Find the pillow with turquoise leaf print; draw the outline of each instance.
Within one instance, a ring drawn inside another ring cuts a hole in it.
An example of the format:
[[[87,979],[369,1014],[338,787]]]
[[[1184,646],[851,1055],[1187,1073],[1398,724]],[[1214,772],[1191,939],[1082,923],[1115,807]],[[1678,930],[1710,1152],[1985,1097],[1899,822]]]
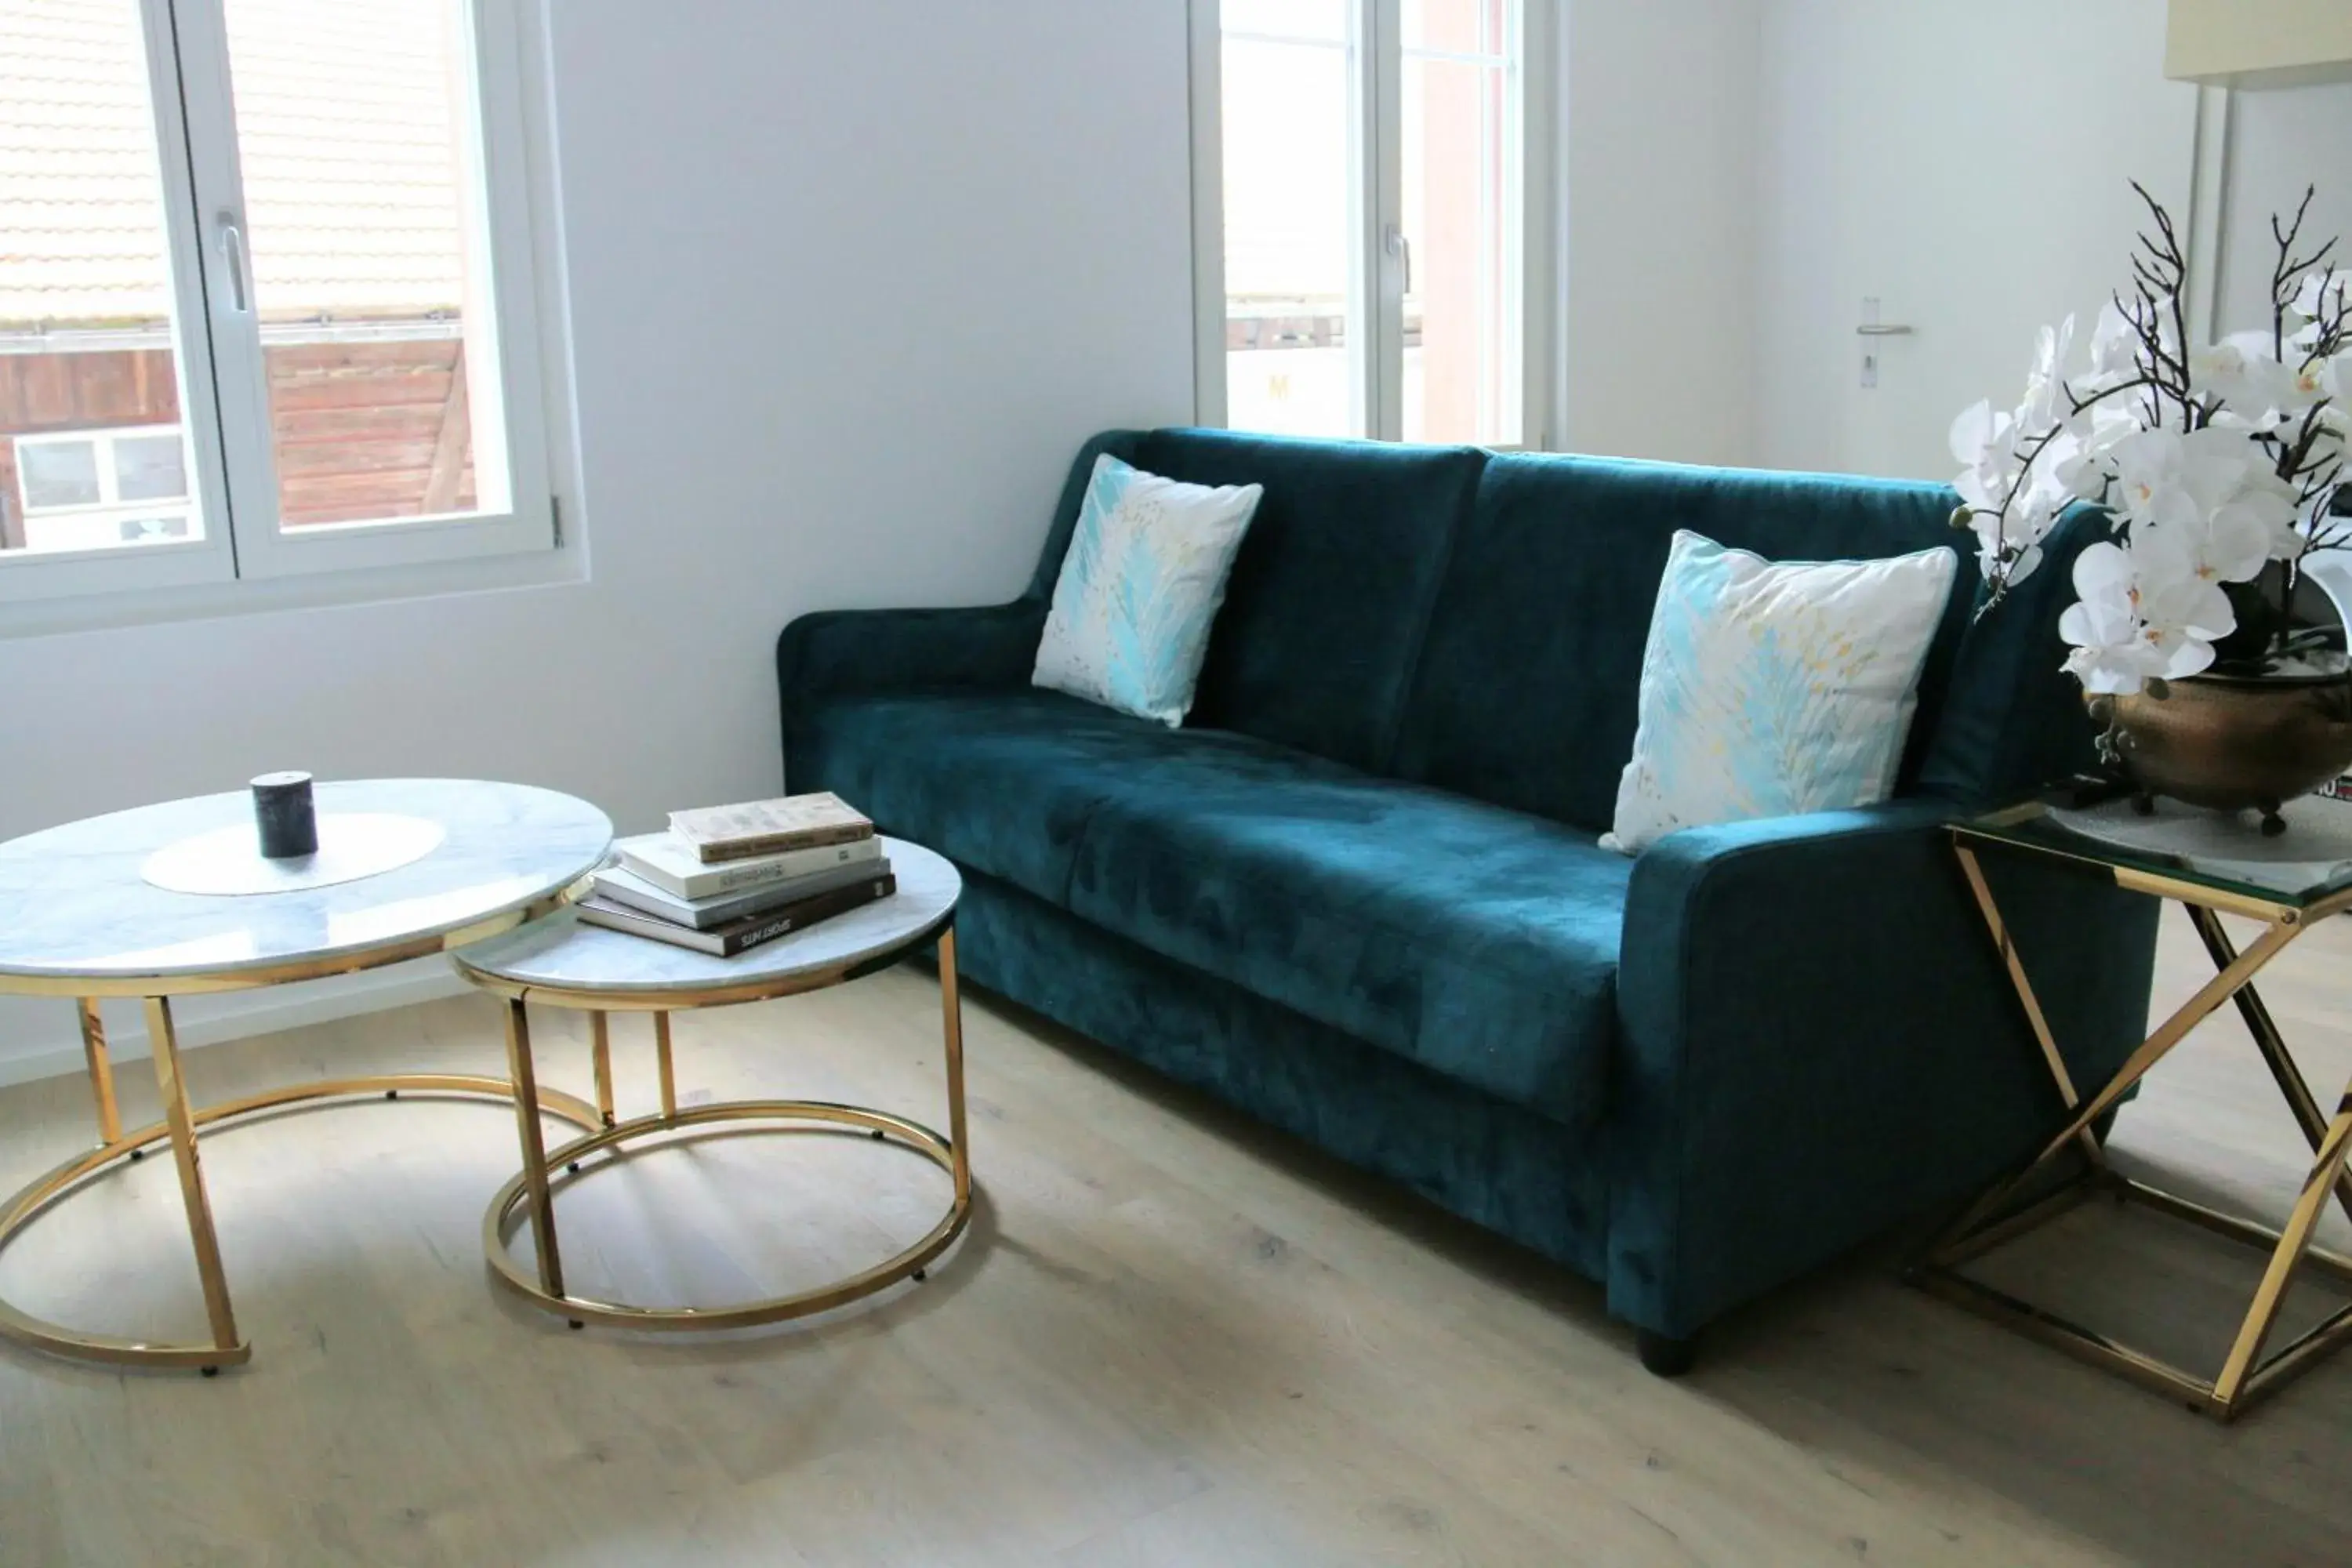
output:
[[[1676,532],[1661,584],[1643,657],[1633,752],[1622,775],[1612,830],[1601,844],[1630,855],[1679,828],[1861,806],[1885,800],[1892,792],[1916,706],[1917,683],[1954,581],[1958,558],[1948,547],[1874,561],[1774,563],[1686,531]]]
[[[1062,564],[1034,670],[1032,682],[1175,728],[1188,712],[1232,564],[1264,492],[1260,485],[1210,488],[1153,476],[1105,453],[1096,461],[1068,551]]]

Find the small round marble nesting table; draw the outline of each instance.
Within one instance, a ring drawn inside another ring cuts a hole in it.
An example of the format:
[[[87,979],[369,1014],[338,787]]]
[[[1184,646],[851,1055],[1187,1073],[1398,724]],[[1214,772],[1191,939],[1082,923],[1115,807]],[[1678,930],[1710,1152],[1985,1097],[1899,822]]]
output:
[[[0,1203],[0,1247],[90,1180],[167,1141],[173,1149],[209,1323],[209,1342],[169,1343],[79,1331],[40,1320],[0,1300],[0,1335],[71,1359],[151,1368],[197,1368],[209,1374],[251,1356],[236,1325],[198,1152],[197,1130],[271,1108],[405,1091],[513,1101],[509,1079],[460,1075],[418,1074],[322,1079],[193,1108],[181,1068],[171,1001],[179,996],[244,990],[362,971],[454,949],[544,917],[578,896],[610,848],[611,823],[595,806],[551,791],[514,784],[454,780],[388,780],[319,784],[320,853],[295,861],[260,859],[247,792],[184,800],[90,818],[0,844],[0,992],[77,1000],[100,1142]],[[99,1001],[105,997],[142,998],[165,1120],[126,1133],[121,1128]],[[572,1096],[543,1095],[537,1107],[584,1128],[598,1124],[594,1110]]]
[[[457,954],[457,965],[468,980],[507,999],[509,1046],[517,1095],[523,1169],[493,1198],[483,1223],[484,1249],[496,1279],[517,1294],[581,1328],[586,1321],[642,1330],[715,1330],[772,1323],[846,1304],[923,1272],[967,1226],[972,1205],[953,922],[961,884],[954,867],[931,850],[887,838],[883,845],[898,883],[894,895],[728,959],[583,923],[569,910]],[[845,1279],[786,1296],[722,1306],[655,1309],[571,1294],[564,1285],[554,1207],[558,1174],[595,1153],[693,1127],[742,1121],[767,1122],[775,1132],[847,1132],[894,1142],[933,1162],[952,1178],[951,1202],[931,1230],[903,1251]],[[760,1001],[818,990],[879,972],[936,942],[945,1045],[948,1136],[900,1115],[865,1107],[814,1100],[736,1100],[679,1110],[673,1069],[670,1017],[674,1012]],[[590,1013],[607,1126],[551,1152],[530,1109],[537,1093],[526,1009],[533,1003]],[[660,1104],[657,1113],[615,1123],[609,1120],[608,1014],[640,1011],[653,1016]],[[537,1268],[529,1270],[514,1259],[508,1241],[526,1201],[532,1223]]]

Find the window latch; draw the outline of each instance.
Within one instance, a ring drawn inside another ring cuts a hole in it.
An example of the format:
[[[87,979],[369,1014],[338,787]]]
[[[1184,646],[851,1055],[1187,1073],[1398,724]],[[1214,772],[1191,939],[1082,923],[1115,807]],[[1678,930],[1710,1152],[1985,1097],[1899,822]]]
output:
[[[242,315],[249,310],[247,282],[247,263],[244,235],[232,212],[224,209],[217,216],[220,247],[233,309]]]
[[[1402,291],[1409,294],[1412,291],[1412,248],[1410,240],[1398,225],[1391,224],[1387,226],[1385,247],[1389,254],[1401,261],[1402,273]]]

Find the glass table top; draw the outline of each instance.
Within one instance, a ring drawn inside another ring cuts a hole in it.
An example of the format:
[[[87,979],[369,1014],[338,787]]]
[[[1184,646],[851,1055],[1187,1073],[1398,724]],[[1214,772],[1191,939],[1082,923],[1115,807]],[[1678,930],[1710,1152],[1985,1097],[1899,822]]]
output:
[[[2264,837],[2257,812],[2219,813],[2159,797],[2152,813],[2142,814],[2127,796],[2081,807],[2035,801],[1952,825],[1961,837],[2018,847],[2203,888],[2218,893],[2292,909],[2305,909],[2352,890],[2352,802],[2307,795],[2284,805],[2285,833]]]
[[[321,783],[315,787],[319,816],[423,822],[438,835],[414,833],[380,858],[386,868],[300,878],[236,892],[175,890],[166,884],[219,886],[176,877],[172,854],[234,831],[252,834],[252,800],[245,791],[172,802],[89,818],[0,844],[0,993],[39,982],[152,980],[161,994],[197,977],[224,980],[312,960],[335,961],[440,936],[543,902],[601,865],[609,848],[612,824],[594,805],[552,791],[511,784],[427,779]]]

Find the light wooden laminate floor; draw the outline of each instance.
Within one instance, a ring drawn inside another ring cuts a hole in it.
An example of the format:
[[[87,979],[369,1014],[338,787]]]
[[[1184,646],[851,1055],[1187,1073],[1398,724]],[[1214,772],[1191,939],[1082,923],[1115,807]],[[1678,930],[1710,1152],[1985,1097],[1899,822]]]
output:
[[[2352,1553],[2352,1362],[2323,1368],[2235,1429],[2221,1429],[1896,1284],[1894,1248],[1855,1260],[1733,1320],[1686,1382],[1649,1378],[1594,1289],[1027,1019],[977,1001],[967,1008],[980,1218],[929,1279],[807,1326],[709,1341],[579,1332],[493,1296],[477,1250],[479,1211],[516,1157],[504,1108],[409,1102],[279,1116],[211,1139],[206,1166],[252,1365],[217,1378],[117,1374],[0,1349],[0,1564],[1276,1563],[2347,1563]],[[572,1282],[665,1300],[774,1292],[872,1262],[929,1225],[946,1178],[913,1157],[850,1140],[727,1138],[591,1173],[562,1199]],[[851,1099],[940,1118],[935,986],[905,970],[824,994],[679,1021],[680,1081],[689,1091]],[[58,1211],[0,1259],[0,1288],[26,1307],[115,1331],[194,1333],[203,1321],[170,1162],[149,1160]],[[2297,1139],[2233,1016],[2210,1024],[2125,1115],[2116,1146],[2142,1167],[2275,1217],[2297,1177]],[[2102,1211],[2009,1265],[2216,1362],[2252,1258]],[[194,1053],[189,1072],[203,1098],[299,1077],[444,1064],[501,1071],[494,1004],[468,998]],[[2337,921],[2288,953],[2267,990],[2326,1100],[2352,1075],[2352,922]],[[0,1093],[0,1183],[14,1187],[88,1138],[81,1084],[58,1079]],[[587,1093],[585,1037],[555,1014],[540,1022],[542,1079]],[[2168,921],[2159,992],[2167,1005],[2210,973],[2182,921]],[[644,1023],[622,1020],[615,1039],[625,1110],[652,1097]],[[152,1112],[152,1073],[126,1065],[127,1110]]]

